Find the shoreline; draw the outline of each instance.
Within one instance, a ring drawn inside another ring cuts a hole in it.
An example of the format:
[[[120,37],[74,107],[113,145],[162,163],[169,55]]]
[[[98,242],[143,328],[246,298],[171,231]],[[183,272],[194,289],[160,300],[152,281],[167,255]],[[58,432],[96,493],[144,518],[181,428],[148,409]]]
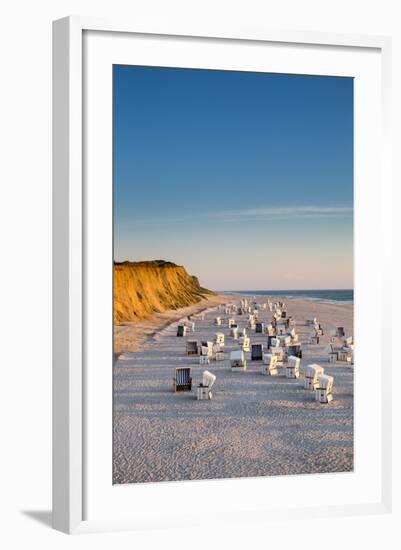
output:
[[[198,314],[225,303],[230,300],[230,296],[216,294],[201,300],[195,304],[185,307],[153,314],[150,318],[137,321],[128,322],[120,325],[113,325],[114,337],[114,358],[117,359],[119,354],[126,352],[135,352],[140,351],[145,343],[153,339],[155,335],[167,328],[172,324],[189,315],[194,315]]]

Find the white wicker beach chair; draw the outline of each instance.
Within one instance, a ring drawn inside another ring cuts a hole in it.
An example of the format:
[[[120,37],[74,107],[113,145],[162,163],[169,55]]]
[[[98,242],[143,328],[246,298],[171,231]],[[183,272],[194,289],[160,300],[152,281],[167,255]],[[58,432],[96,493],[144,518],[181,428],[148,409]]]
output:
[[[314,390],[318,385],[318,377],[324,374],[324,368],[317,364],[310,364],[305,367],[304,373],[305,375],[304,388]]]
[[[211,389],[214,384],[216,380],[216,376],[208,371],[203,372],[202,382],[198,385],[197,390],[197,400],[212,400],[212,394]]]
[[[332,391],[333,387],[334,379],[332,376],[322,374],[318,376],[318,384],[315,390],[315,396],[316,400],[320,403],[330,403],[333,399]]]
[[[283,363],[285,358],[285,354],[284,349],[280,346],[278,347],[271,347],[270,349],[270,353],[275,356],[277,360],[277,364],[281,366]]]
[[[211,357],[213,353],[213,342],[209,341],[202,341],[201,344],[201,355],[203,355]]]
[[[247,336],[243,336],[239,338],[239,343],[242,348],[243,351],[245,351],[249,352],[250,350],[250,338]]]
[[[216,317],[214,323],[215,325],[220,326],[222,322],[221,319],[221,317]]]
[[[239,370],[246,370],[246,361],[244,352],[241,350],[235,350],[230,353],[230,361],[231,369],[232,371]]]
[[[225,338],[224,333],[215,333],[214,341],[215,343],[220,345],[220,347],[224,347],[225,343]]]
[[[288,359],[288,363],[286,369],[286,378],[293,379],[298,379],[300,375],[300,358],[293,356],[289,356]]]
[[[263,356],[262,374],[273,376],[274,376],[278,375],[278,363],[277,356],[270,353],[264,353]]]

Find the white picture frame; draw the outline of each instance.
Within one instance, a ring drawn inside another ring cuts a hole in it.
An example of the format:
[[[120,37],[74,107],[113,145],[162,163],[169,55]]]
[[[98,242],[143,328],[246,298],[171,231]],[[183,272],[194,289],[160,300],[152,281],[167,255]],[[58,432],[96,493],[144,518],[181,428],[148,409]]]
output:
[[[126,22],[107,21],[84,17],[69,17],[54,22],[53,41],[53,359],[53,524],[56,529],[69,533],[119,529],[136,529],[151,525],[158,526],[175,525],[171,517],[161,516],[156,509],[151,514],[143,504],[143,515],[108,515],[105,507],[92,517],[88,517],[88,496],[94,483],[88,479],[97,475],[85,457],[89,445],[97,446],[88,436],[91,431],[91,414],[86,401],[92,380],[88,374],[88,346],[91,336],[88,332],[87,317],[91,315],[86,297],[91,286],[86,271],[90,262],[96,262],[96,257],[91,257],[91,231],[86,216],[92,196],[83,183],[88,176],[84,158],[88,151],[85,132],[86,107],[84,88],[88,74],[84,71],[83,60],[94,59],[94,48],[88,53],[84,35],[107,37],[107,52],[113,43],[131,37],[146,37],[147,44],[161,40],[176,40],[206,44],[211,52],[221,44],[238,48],[251,45],[280,45],[297,50],[301,56],[317,47],[333,49],[333,61],[340,50],[342,56],[362,51],[373,52],[380,67],[374,84],[380,88],[380,111],[375,122],[380,126],[380,135],[375,138],[381,150],[374,168],[380,183],[381,206],[377,214],[376,236],[371,236],[383,245],[380,259],[381,271],[368,276],[374,281],[374,307],[380,308],[381,316],[391,308],[391,295],[385,276],[390,254],[389,245],[384,237],[390,229],[385,214],[391,199],[389,136],[391,73],[390,69],[391,41],[386,37],[366,36],[255,29],[202,29],[173,26],[146,28]],[[381,496],[373,499],[367,494],[359,502],[355,497],[315,506],[310,502],[304,507],[296,502],[290,509],[282,504],[269,507],[269,517],[302,517],[305,513],[339,515],[388,512],[391,508],[391,346],[387,339],[384,345],[384,324],[375,353],[379,363],[380,384],[377,393],[377,433],[377,470],[380,474],[376,493]],[[226,501],[232,500],[232,491],[254,491],[259,479],[252,479],[241,485],[236,481],[210,481],[195,482],[201,502],[206,491],[227,492]],[[150,484],[139,493],[144,504],[148,498],[151,506],[157,497],[164,507],[174,491],[188,494],[191,486],[184,482],[179,484]],[[240,511],[243,520],[265,521],[265,510],[257,501],[253,508]],[[366,200],[355,218],[356,230],[366,219],[365,215],[375,202],[368,185]],[[297,480],[277,478],[270,485],[288,487]],[[149,55],[156,60],[160,57],[158,47],[149,48]],[[200,521],[190,511],[186,519],[186,525]],[[110,426],[111,408],[105,411],[106,431]],[[356,169],[363,173],[363,159],[356,159]],[[100,56],[105,46],[93,40]],[[110,195],[108,190],[102,199],[104,205]],[[344,73],[352,77],[352,68],[347,68]],[[220,517],[226,520],[229,515],[227,509]],[[95,498],[107,500],[100,492]],[[106,276],[104,289],[111,281]],[[129,487],[125,489],[125,507]],[[109,120],[103,128],[110,129]],[[108,140],[98,147],[107,146]],[[113,229],[106,225],[105,232]],[[94,203],[89,209],[98,208]],[[99,486],[106,481],[99,479]]]

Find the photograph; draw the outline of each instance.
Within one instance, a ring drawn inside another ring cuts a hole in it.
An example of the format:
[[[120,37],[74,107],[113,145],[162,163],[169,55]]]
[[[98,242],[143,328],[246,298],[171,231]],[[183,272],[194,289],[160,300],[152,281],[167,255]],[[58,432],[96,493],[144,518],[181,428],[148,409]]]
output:
[[[114,64],[113,71],[113,247],[111,262],[113,273],[113,453],[113,484],[242,478],[354,472],[354,78],[347,77]]]

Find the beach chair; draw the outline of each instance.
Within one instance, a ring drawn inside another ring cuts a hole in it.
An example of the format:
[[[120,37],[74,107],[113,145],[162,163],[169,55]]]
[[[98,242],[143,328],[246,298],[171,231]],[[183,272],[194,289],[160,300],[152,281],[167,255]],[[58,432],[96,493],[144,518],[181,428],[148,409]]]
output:
[[[251,349],[251,360],[254,361],[262,361],[263,359],[263,344],[252,344]]]
[[[318,377],[324,374],[324,369],[320,365],[314,364],[310,364],[306,366],[304,371],[305,377],[304,384],[304,388],[314,390],[318,385]]]
[[[236,341],[238,338],[238,336],[239,330],[237,326],[232,326],[230,330],[230,334]]]
[[[286,367],[286,378],[291,379],[298,379],[300,375],[300,358],[293,356],[289,356],[288,359],[288,363]]]
[[[209,341],[202,341],[201,344],[201,355],[205,355],[211,357],[213,353],[213,342]]]
[[[268,336],[274,336],[276,331],[275,330],[275,329],[271,323],[269,323],[266,327],[266,332]]]
[[[282,310],[281,313],[281,318],[284,319],[287,317],[287,312],[284,310]]]
[[[351,336],[343,336],[342,339],[344,346],[344,347],[348,347],[352,345],[353,345],[353,337]]]
[[[216,317],[214,322],[216,326],[217,325],[220,326],[221,324],[221,317]]]
[[[197,341],[191,340],[187,340],[186,345],[186,352],[187,356],[195,356],[199,355],[199,350]]]
[[[246,370],[246,361],[244,352],[241,350],[235,350],[237,351],[232,351],[230,354],[230,361],[231,369],[232,371],[241,370]]]
[[[222,350],[221,349],[219,344],[214,344],[213,347],[213,353],[212,358],[216,361],[223,361],[224,359],[224,351]]]
[[[256,322],[255,327],[255,333],[260,333],[262,334],[264,330],[264,323],[260,322]]]
[[[299,358],[302,359],[302,349],[300,341],[295,343],[293,341],[288,347],[288,356],[294,356]]]
[[[320,403],[326,404],[332,401],[333,399],[332,391],[333,387],[334,379],[332,376],[322,374],[318,378],[318,384],[315,390],[315,399]]]
[[[184,326],[185,328],[186,326],[187,331],[195,332],[195,322],[191,321],[185,321]]]
[[[245,327],[243,328],[239,331],[240,336],[243,337],[247,336],[247,330]]]
[[[341,348],[343,349],[338,350],[337,354],[339,363],[340,362],[344,362],[351,363],[352,361],[353,356],[352,351],[350,348]]]
[[[173,378],[174,388],[174,392],[185,391],[192,391],[192,384],[191,367],[180,367],[175,369],[174,380]]]
[[[337,335],[340,339],[341,338],[345,336],[345,332],[344,327],[336,327]]]
[[[220,345],[220,347],[224,347],[225,343],[225,337],[223,333],[215,333],[214,343],[215,341],[215,343]]]
[[[269,352],[277,358],[277,364],[281,366],[283,363],[285,359],[286,355],[284,349],[280,346],[276,347],[271,347]]]
[[[310,335],[309,342],[312,345],[318,345],[320,341],[320,340],[319,336],[314,333]]]
[[[250,338],[247,336],[243,336],[239,338],[239,343],[242,348],[243,351],[245,351],[249,352],[250,350]]]
[[[177,337],[182,337],[186,336],[187,332],[187,327],[184,325],[178,325],[177,330]]]
[[[328,351],[328,362],[331,363],[336,363],[338,360],[338,351],[334,349],[334,348],[333,344],[329,344]]]
[[[276,325],[276,334],[279,335],[285,335],[287,330],[285,324],[281,324]]]
[[[318,336],[322,336],[324,334],[322,326],[320,323],[316,323],[313,325],[315,333]]]
[[[285,346],[289,346],[291,343],[291,336],[287,335],[280,335],[279,337],[278,335],[279,342],[280,340],[280,345]]]
[[[270,353],[264,353],[263,356],[262,374],[268,375],[270,376],[274,376],[278,375],[278,363],[277,356]]]
[[[231,325],[236,325],[236,323],[235,319],[231,318],[229,318],[228,321],[228,327],[230,328],[233,326]]]
[[[211,389],[216,380],[216,376],[208,371],[207,370],[203,372],[202,382],[198,385],[197,390],[197,400],[212,400],[212,394]]]
[[[280,340],[278,336],[274,336],[274,337],[269,338],[269,346],[270,348],[279,347],[280,345]]]

